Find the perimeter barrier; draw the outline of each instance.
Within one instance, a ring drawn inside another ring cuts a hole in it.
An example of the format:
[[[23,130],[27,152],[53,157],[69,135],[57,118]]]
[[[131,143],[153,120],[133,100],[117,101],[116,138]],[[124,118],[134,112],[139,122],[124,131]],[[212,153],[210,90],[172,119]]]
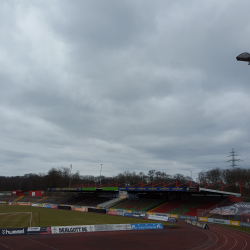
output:
[[[31,235],[52,234],[70,233],[91,232],[111,231],[132,230],[136,230],[157,229],[163,229],[163,227],[161,223],[141,223],[137,224],[116,224],[94,225],[88,225],[66,226],[61,226],[43,227],[39,227],[17,228],[5,228],[0,230],[0,236],[4,236]]]
[[[61,207],[68,207],[64,209],[75,211],[84,212],[106,213],[110,215],[123,216],[142,218],[162,221],[166,221],[166,217],[168,218],[167,222],[175,222],[179,219],[180,220],[189,220],[203,222],[215,223],[225,225],[230,225],[246,227],[250,227],[250,223],[248,217],[245,221],[241,221],[241,216],[236,216],[228,215],[228,217],[222,217],[222,215],[218,216],[214,215],[215,216],[204,217],[200,216],[198,217],[176,214],[166,214],[150,212],[141,211],[137,211],[117,209],[107,209],[85,206],[72,206],[65,204],[54,204],[42,203],[18,202],[20,203],[13,202],[9,202],[8,205],[21,205],[26,206],[28,205],[36,207],[41,207],[55,209],[61,209]]]

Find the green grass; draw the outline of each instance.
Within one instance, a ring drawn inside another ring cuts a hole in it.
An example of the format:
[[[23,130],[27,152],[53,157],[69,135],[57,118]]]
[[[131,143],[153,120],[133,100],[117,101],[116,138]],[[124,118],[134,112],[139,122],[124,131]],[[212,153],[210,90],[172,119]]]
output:
[[[129,217],[116,216],[103,214],[71,211],[65,210],[44,208],[36,207],[22,206],[18,206],[0,205],[0,213],[23,212],[31,212],[36,214],[34,224],[31,226],[39,226],[43,227],[48,226],[58,226],[81,225],[85,225],[106,224],[119,224],[142,223],[159,223],[159,221],[148,220]],[[14,225],[11,222],[8,226],[7,222],[3,225],[7,228],[16,227],[27,227],[27,225],[23,225],[22,221],[18,222],[18,220]],[[164,225],[175,225],[170,223],[164,222],[160,222]]]
[[[249,233],[250,233],[250,228],[246,227],[242,227],[229,225],[220,225],[220,226],[232,229],[244,232]]]

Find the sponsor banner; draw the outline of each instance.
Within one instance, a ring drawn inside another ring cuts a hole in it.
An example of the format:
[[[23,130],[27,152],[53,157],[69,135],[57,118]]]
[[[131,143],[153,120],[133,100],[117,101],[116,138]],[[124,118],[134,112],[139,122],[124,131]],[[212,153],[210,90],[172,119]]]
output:
[[[132,213],[132,210],[126,210],[126,213]]]
[[[42,207],[47,208],[51,208],[51,204],[43,204]]]
[[[108,197],[111,199],[119,198],[119,193],[115,194],[110,194]],[[118,189],[118,188],[117,187],[117,189]]]
[[[4,201],[0,201],[1,204],[6,204],[8,202]]]
[[[117,215],[119,213],[116,211],[109,211],[108,214],[111,215]]]
[[[117,211],[115,209],[111,208],[108,210],[113,211]]]
[[[208,225],[205,223],[199,222],[192,220],[186,219],[188,220],[185,220],[186,223],[199,227],[205,229],[209,229]]]
[[[230,220],[216,219],[212,218],[208,218],[208,222],[212,223],[216,223],[221,224],[230,225]]]
[[[120,199],[126,199],[127,197],[127,195],[120,195]]]
[[[107,225],[107,230],[110,231],[114,231],[127,230],[131,230],[131,225],[129,224],[107,224],[106,227]]]
[[[131,217],[132,217],[132,213],[124,213],[124,216]]]
[[[6,229],[0,229],[0,236],[9,236],[22,235],[26,235],[27,233],[27,229],[25,228],[8,228]]]
[[[217,208],[213,209],[210,213],[224,215],[241,215],[242,213],[246,214],[250,214],[250,203],[248,202],[237,202],[230,206],[224,206]]]
[[[241,226],[246,227],[250,227],[250,223],[246,222],[243,222],[242,221]]]
[[[115,211],[125,213],[126,211],[127,210],[119,209],[114,209]]]
[[[187,220],[185,219],[196,220],[197,221],[198,220],[197,217],[184,215],[178,215],[178,219],[181,220]]]
[[[28,227],[27,230],[27,234],[30,235],[46,234],[51,234],[51,227]]]
[[[82,212],[86,209],[85,208],[79,207],[71,207],[72,212],[73,211],[77,211]]]
[[[124,216],[124,212],[117,212],[117,215],[120,216]]]
[[[185,191],[185,188],[183,187],[119,187],[118,190],[121,191]]]
[[[36,203],[35,203],[30,206],[38,207],[42,207],[42,204]]]
[[[107,225],[94,225],[94,231],[98,231],[96,232],[101,231],[108,231]]]
[[[133,230],[137,230],[152,229],[163,229],[163,227],[161,223],[143,223],[139,224],[129,224],[131,225],[131,229]]]
[[[128,194],[128,199],[139,199],[139,195],[137,194]]]
[[[58,227],[60,226],[55,227],[51,227],[51,230],[52,234],[70,233],[74,233],[87,232],[93,232],[95,229],[93,225],[81,225],[77,226],[68,226]]]
[[[171,217],[178,219],[178,215],[176,214],[170,214],[170,218]]]
[[[198,220],[202,222],[208,222],[208,218],[206,217],[199,217]]]
[[[153,212],[153,215],[160,216],[165,216],[169,217],[167,214],[163,213],[157,213]]]
[[[153,212],[146,212],[147,215],[153,215]]]
[[[149,214],[148,219],[154,220],[167,221],[168,221],[168,217],[166,216],[162,216],[150,215]]]
[[[139,218],[139,214],[132,213],[132,217],[136,217]]]
[[[168,217],[168,220],[166,221],[174,223],[178,221],[177,220],[176,218]]]
[[[7,204],[9,205],[17,205],[16,202],[11,202],[9,203]]]
[[[16,205],[25,206],[30,206],[30,203],[28,202],[17,202]]]
[[[58,206],[56,205],[51,205],[51,207],[49,208],[54,209],[58,209]]]
[[[236,226],[240,226],[240,222],[238,221],[232,221],[231,219],[230,224],[231,225]]]

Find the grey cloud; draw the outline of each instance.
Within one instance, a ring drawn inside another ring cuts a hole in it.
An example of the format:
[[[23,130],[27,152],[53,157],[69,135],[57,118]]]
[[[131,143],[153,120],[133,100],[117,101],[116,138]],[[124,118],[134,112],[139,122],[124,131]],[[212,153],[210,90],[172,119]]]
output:
[[[68,166],[73,162],[74,169],[91,175],[98,172],[100,162],[104,164],[106,173],[110,175],[126,170],[145,171],[157,168],[171,168],[171,175],[177,172],[189,174],[189,169],[199,170],[208,169],[216,165],[202,162],[219,162],[222,167],[228,151],[233,147],[240,151],[245,160],[244,164],[248,167],[249,131],[249,67],[244,63],[237,62],[235,57],[242,52],[247,51],[249,28],[248,15],[249,1],[192,1],[188,3],[184,1],[167,2],[157,1],[73,1],[54,1],[49,4],[42,1],[15,2],[1,3],[0,17],[4,20],[0,27],[4,35],[0,42],[0,108],[1,135],[5,138],[0,146],[3,151],[0,161],[5,169],[4,175],[11,175],[16,171],[20,173],[47,171],[51,166]]]

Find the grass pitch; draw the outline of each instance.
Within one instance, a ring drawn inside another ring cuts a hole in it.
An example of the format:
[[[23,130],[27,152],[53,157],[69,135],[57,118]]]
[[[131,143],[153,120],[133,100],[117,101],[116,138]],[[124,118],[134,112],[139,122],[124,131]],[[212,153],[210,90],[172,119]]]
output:
[[[244,233],[249,233],[250,235],[250,228],[246,227],[242,227],[229,225],[220,225],[220,226],[232,229],[239,231],[246,232]]]
[[[110,224],[119,224],[142,223],[158,223],[161,221],[156,221],[150,220],[140,219],[132,217],[126,217],[110,215],[94,213],[90,213],[64,210],[44,208],[37,207],[23,206],[18,206],[0,205],[0,213],[5,213],[28,212],[32,212],[34,216],[33,217],[33,222],[32,226],[39,226],[43,227],[50,226],[59,226],[82,225]],[[4,223],[4,227],[1,223],[1,218],[0,221],[0,228],[9,228],[28,227],[26,220],[25,224],[22,220],[15,220],[15,223],[6,221]],[[170,223],[164,222],[160,222],[164,225],[170,225],[174,226],[175,225]]]

